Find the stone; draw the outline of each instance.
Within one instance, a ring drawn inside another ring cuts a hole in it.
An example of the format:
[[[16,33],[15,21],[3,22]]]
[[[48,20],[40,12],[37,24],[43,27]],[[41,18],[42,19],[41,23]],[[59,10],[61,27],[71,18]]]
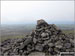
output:
[[[61,47],[62,49],[62,45],[56,45],[55,47],[60,49]]]
[[[39,51],[43,51],[43,46],[41,44],[37,44],[35,47],[35,50]]]
[[[33,39],[34,44],[38,41],[36,40],[38,39],[34,38]]]
[[[70,48],[71,46],[71,44],[70,43],[66,43],[63,45],[67,48]]]
[[[53,47],[55,45],[52,43],[48,43],[49,47]]]
[[[46,24],[48,24],[42,19],[41,19],[37,21],[37,25]]]
[[[19,40],[18,38],[16,42],[18,43],[21,43],[23,40],[21,37]]]
[[[29,56],[45,56],[45,53],[43,52],[33,52],[28,55]]]
[[[41,35],[42,37],[46,37],[47,35],[47,33],[42,33]]]
[[[33,46],[29,44],[28,46],[27,44],[27,50],[30,51],[35,50],[33,49],[34,47]]]

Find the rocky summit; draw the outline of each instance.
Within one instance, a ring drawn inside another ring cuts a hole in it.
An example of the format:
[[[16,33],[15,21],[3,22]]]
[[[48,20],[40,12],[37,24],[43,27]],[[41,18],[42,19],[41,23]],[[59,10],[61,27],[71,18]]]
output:
[[[6,40],[2,42],[0,46],[1,54],[1,55],[5,56],[6,55],[13,56],[17,55],[22,56],[26,55],[25,56],[30,54],[32,52],[36,52],[34,51],[47,53],[51,55],[56,55],[61,53],[59,52],[74,52],[74,41],[73,43],[74,37],[71,37],[71,38],[63,33],[61,29],[60,29],[54,24],[49,24],[42,19],[40,20],[37,21],[36,29],[31,32],[30,34],[25,36],[25,38],[11,39]]]

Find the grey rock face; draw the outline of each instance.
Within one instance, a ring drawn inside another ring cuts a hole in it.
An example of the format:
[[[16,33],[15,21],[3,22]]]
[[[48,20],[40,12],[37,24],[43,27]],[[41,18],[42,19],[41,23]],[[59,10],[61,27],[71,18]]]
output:
[[[67,52],[70,51],[74,51],[74,42],[73,44],[74,40],[73,42],[74,38],[72,35],[71,38],[63,33],[56,25],[52,24],[49,25],[48,23],[41,19],[42,20],[38,20],[37,22],[36,29],[29,34],[30,35],[24,36],[27,38],[10,39],[6,40],[3,42],[2,43],[0,46],[1,53],[4,55],[8,54],[7,55],[9,54],[9,56],[13,55],[12,54],[21,56],[25,55],[25,56],[29,54],[34,51],[44,52],[49,53],[52,55],[54,55],[59,54],[62,50],[62,52],[67,51]]]

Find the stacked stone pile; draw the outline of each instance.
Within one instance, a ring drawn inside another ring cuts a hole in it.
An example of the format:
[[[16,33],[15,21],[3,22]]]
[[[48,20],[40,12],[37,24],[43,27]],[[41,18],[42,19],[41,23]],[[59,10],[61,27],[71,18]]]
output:
[[[25,36],[25,38],[15,39],[14,40],[10,39],[9,39],[5,41],[0,45],[1,47],[0,46],[1,52],[1,54],[4,55],[14,56],[15,55],[20,55],[18,56],[26,55],[30,54],[30,53],[35,51],[48,53],[52,55],[56,55],[60,53],[61,52],[74,52],[74,44],[73,39],[74,41],[74,37],[73,35],[70,39],[70,36],[65,35],[61,30],[62,29],[59,29],[56,25],[52,24],[49,25],[48,23],[41,19],[42,20],[38,20],[37,22],[36,29],[31,32],[30,34]]]

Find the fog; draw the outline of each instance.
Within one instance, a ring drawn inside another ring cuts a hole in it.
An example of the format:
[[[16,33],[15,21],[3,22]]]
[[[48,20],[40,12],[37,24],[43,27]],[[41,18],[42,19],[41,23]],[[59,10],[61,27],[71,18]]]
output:
[[[1,24],[36,24],[36,20],[43,19],[47,21],[48,23],[55,24],[73,24],[74,22],[74,1],[1,1]]]

